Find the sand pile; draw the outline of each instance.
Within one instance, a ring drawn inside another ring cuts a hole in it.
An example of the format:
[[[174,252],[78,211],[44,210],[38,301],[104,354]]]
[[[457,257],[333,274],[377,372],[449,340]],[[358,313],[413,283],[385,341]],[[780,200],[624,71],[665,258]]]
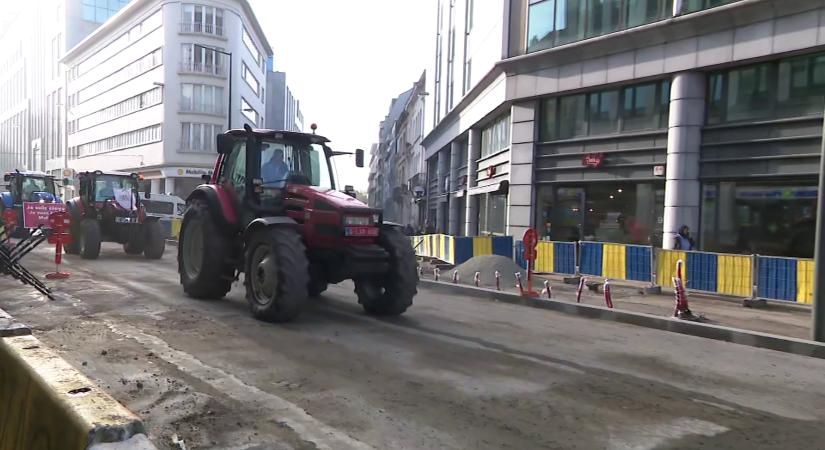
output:
[[[457,267],[461,283],[468,285],[473,284],[473,277],[476,272],[480,272],[481,284],[483,286],[491,287],[495,286],[495,272],[499,270],[501,277],[501,289],[506,290],[515,287],[515,273],[520,273],[524,283],[526,283],[526,272],[517,265],[512,259],[498,255],[486,255],[474,257]],[[442,281],[448,281],[452,279],[452,270],[442,272]]]

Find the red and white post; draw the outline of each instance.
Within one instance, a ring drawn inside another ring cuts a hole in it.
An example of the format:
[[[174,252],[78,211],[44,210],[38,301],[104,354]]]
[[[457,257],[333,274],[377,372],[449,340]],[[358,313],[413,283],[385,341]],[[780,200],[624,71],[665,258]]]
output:
[[[72,242],[72,237],[68,232],[71,225],[71,218],[68,212],[61,211],[50,214],[49,221],[51,232],[48,238],[48,242],[55,244],[55,257],[56,271],[45,275],[46,279],[65,279],[71,275],[66,272],[61,272],[60,265],[62,261],[63,245]]]
[[[607,307],[612,309],[613,307],[612,297],[611,292],[611,286],[610,281],[609,279],[605,279],[604,288],[603,286],[605,303]]]
[[[495,283],[496,289],[497,291],[501,291],[500,280],[500,273],[499,271],[495,271],[494,275],[495,279]]]
[[[474,277],[474,283],[475,287],[480,287],[480,272],[475,272]]]
[[[581,297],[586,281],[586,277],[581,277],[577,288],[577,303],[581,303]]]

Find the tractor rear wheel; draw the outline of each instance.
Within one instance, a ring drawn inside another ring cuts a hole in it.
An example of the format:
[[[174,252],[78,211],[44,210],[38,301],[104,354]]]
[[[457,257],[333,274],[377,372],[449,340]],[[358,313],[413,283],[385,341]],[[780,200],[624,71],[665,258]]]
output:
[[[131,240],[123,244],[123,248],[125,253],[131,255],[138,255],[144,252],[144,241],[142,236],[138,233],[131,236]]]
[[[308,262],[300,236],[295,230],[285,227],[270,227],[256,232],[251,236],[246,254],[245,275],[246,296],[253,316],[262,320],[274,322],[287,322],[297,317],[302,310],[307,298],[309,281]]]
[[[163,228],[158,220],[149,220],[142,225],[144,249],[144,254],[147,259],[159,259],[162,257],[165,250],[165,233]]]
[[[389,272],[382,277],[354,279],[355,289],[359,302],[368,314],[380,316],[394,316],[402,314],[412,305],[413,299],[417,292],[418,275],[416,268],[416,258],[409,238],[403,234],[398,227],[383,227],[377,243],[389,253]]]
[[[179,238],[178,253],[178,261],[180,280],[184,291],[188,296],[199,299],[217,299],[222,298],[230,291],[232,282],[234,278],[234,268],[230,262],[232,256],[230,238],[221,232],[210,215],[207,203],[195,199],[184,215]]]
[[[80,253],[80,234],[79,227],[72,225],[70,229],[71,242],[64,245],[64,249],[66,254],[71,254],[76,255]]]
[[[83,259],[97,259],[99,255],[101,247],[101,230],[98,222],[93,219],[83,219],[80,225],[80,243],[79,241],[80,254]]]

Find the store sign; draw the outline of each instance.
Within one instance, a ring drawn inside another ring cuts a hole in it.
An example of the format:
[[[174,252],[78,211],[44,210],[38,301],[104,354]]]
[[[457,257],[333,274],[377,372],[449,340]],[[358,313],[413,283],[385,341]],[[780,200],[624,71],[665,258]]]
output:
[[[593,168],[598,168],[602,166],[604,161],[604,153],[591,153],[589,154],[585,154],[582,160],[582,165],[586,167]]]
[[[653,167],[653,175],[659,177],[665,176],[666,171],[664,165],[658,165]]]
[[[181,167],[173,167],[171,168],[161,168],[161,175],[164,177],[176,177],[199,178],[205,175],[211,176],[214,170],[205,168]]]
[[[488,178],[489,178],[493,177],[496,173],[496,166],[490,166],[486,168],[486,174]]]

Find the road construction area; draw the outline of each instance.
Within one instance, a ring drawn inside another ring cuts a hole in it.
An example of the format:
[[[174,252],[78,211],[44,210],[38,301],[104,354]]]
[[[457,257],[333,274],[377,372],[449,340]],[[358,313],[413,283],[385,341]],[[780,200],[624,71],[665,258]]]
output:
[[[535,448],[628,449],[700,448],[727,449],[825,449],[825,360],[806,357],[458,295],[448,295],[421,288],[412,308],[402,317],[382,320],[364,315],[348,282],[331,288],[319,299],[309,300],[307,311],[293,323],[276,325],[255,320],[249,314],[240,283],[221,301],[196,301],[184,296],[179,285],[174,246],[158,262],[125,255],[119,245],[105,244],[99,260],[87,261],[68,255],[64,269],[72,273],[69,280],[54,282],[57,300],[51,302],[13,279],[0,279],[0,307],[31,327],[35,335],[143,419],[150,439],[158,448],[309,449],[531,449]],[[25,265],[38,275],[52,270],[53,253],[44,248],[26,257]]]

